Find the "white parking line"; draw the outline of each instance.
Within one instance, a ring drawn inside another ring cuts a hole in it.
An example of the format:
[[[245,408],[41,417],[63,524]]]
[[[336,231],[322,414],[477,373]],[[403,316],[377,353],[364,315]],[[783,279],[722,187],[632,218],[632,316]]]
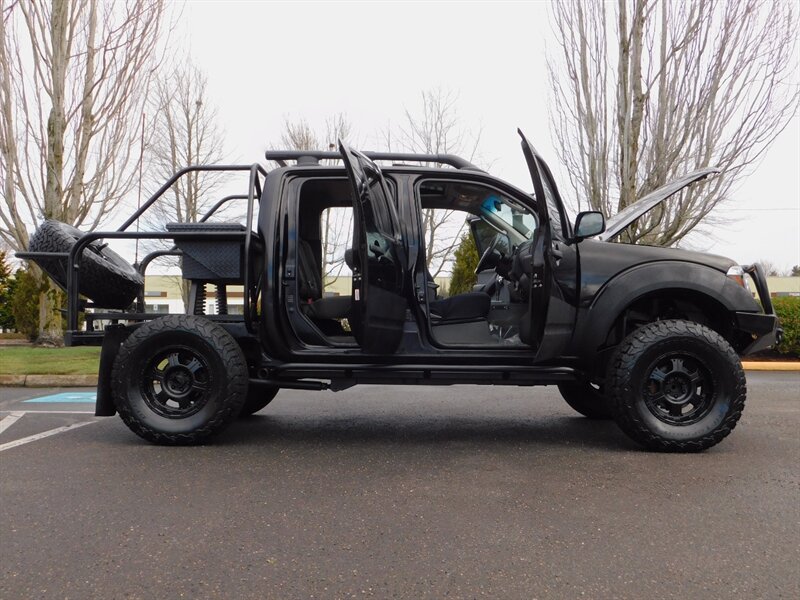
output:
[[[27,414],[87,414],[94,415],[94,411],[79,411],[57,410],[37,410],[15,411],[4,411],[0,410],[0,413],[4,412],[8,412],[12,414],[18,414],[22,415]]]
[[[0,435],[4,432],[12,425],[23,416],[24,416],[25,412],[16,411],[12,411],[9,415],[0,420]]]
[[[3,444],[0,444],[0,452],[25,444],[58,434],[70,430],[97,422],[98,421],[86,421],[83,422],[72,424],[29,436]]]

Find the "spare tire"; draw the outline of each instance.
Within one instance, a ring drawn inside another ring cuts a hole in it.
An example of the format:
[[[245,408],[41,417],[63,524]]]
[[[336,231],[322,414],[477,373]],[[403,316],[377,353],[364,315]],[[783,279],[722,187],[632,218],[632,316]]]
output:
[[[79,261],[79,293],[87,297],[100,307],[120,309],[129,308],[144,285],[144,279],[133,266],[120,256],[97,240],[88,245],[83,251]],[[30,237],[29,252],[56,252],[67,253],[71,251],[78,239],[85,234],[79,229],[55,220],[46,220]],[[41,257],[34,260],[58,285],[65,289],[67,285],[67,258]]]

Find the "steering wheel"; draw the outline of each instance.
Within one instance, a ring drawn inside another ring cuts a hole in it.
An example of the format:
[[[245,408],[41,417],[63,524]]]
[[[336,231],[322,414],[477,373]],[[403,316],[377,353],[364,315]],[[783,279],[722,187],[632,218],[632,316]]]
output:
[[[492,240],[492,241],[481,256],[475,269],[475,275],[495,265],[490,265],[490,259],[492,258],[501,239],[501,234],[498,233]]]

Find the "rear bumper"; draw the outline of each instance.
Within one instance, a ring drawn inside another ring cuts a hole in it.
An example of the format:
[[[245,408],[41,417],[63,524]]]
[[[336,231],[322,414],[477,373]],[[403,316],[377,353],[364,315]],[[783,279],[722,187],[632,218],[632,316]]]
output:
[[[763,269],[758,263],[744,267],[745,272],[749,274],[754,282],[762,308],[763,313],[735,312],[736,327],[750,336],[753,341],[740,353],[745,356],[771,347],[779,343],[783,336],[783,331],[775,314]]]

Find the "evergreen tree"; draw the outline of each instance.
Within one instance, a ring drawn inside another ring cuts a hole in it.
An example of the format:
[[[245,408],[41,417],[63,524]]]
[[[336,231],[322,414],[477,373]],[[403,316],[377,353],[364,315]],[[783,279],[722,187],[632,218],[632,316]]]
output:
[[[462,237],[458,247],[455,252],[455,259],[453,267],[452,276],[448,292],[449,297],[457,294],[472,291],[472,287],[477,281],[477,276],[475,272],[479,259],[477,249],[471,232],[467,232]]]
[[[11,310],[11,299],[16,279],[11,276],[11,268],[7,261],[7,252],[4,250],[0,250],[0,329],[5,330],[11,330],[15,329],[14,320]]]
[[[36,340],[39,330],[39,294],[45,288],[46,284],[38,281],[31,269],[20,269],[14,274],[15,283],[10,299],[10,310],[15,322],[15,329],[19,332],[24,334],[32,341]]]

